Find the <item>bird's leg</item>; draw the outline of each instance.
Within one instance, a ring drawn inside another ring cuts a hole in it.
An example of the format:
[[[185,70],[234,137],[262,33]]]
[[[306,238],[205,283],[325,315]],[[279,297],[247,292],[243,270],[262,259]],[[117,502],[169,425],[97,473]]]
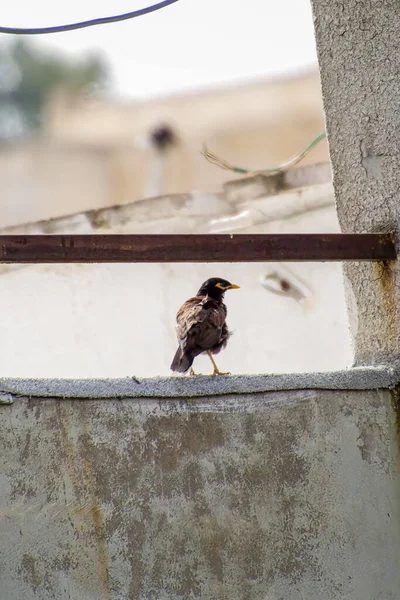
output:
[[[191,366],[189,373],[190,376],[196,376],[200,375],[200,373],[196,373]]]
[[[207,353],[213,365],[214,369],[214,370],[212,375],[227,375],[231,373],[227,372],[221,372],[218,368],[216,363],[210,351],[208,349]]]

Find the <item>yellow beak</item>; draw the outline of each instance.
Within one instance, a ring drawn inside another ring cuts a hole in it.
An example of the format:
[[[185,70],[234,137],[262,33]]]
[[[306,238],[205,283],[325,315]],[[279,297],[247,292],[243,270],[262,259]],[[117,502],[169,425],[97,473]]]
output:
[[[231,284],[228,289],[240,289],[240,286],[236,284]]]

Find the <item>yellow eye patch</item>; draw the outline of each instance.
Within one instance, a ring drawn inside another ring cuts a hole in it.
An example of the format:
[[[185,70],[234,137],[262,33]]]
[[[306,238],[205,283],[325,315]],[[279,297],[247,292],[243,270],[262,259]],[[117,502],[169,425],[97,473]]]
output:
[[[241,287],[235,284],[230,284],[226,286],[224,286],[219,282],[214,286],[224,291],[228,290],[229,289],[238,289]]]

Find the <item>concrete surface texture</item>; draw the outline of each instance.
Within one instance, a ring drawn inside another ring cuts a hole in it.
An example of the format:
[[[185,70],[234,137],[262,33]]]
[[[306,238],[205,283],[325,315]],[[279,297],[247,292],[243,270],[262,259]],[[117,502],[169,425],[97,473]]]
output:
[[[0,431],[1,463],[0,510],[0,587],[3,600],[185,600],[189,598],[207,600],[319,600],[324,597],[333,600],[397,600],[400,581],[398,554],[400,539],[399,437],[396,429],[395,392],[384,391],[321,390],[273,391],[244,396],[232,394],[213,408],[215,397],[208,396],[208,410],[204,410],[204,398],[188,398],[183,385],[188,381],[179,379],[183,387],[174,398],[94,400],[15,397],[13,405],[0,406],[2,427]]]
[[[354,367],[340,371],[316,373],[290,373],[274,375],[202,376],[183,378],[179,376],[171,377],[139,378],[134,376],[121,379],[22,379],[0,378],[0,403],[11,403],[20,396],[43,398],[111,398],[193,398],[208,397],[212,398],[211,403],[215,407],[218,398],[240,393],[246,407],[250,401],[250,396],[257,398],[256,393],[271,391],[321,389],[340,390],[395,389],[400,383],[400,368],[398,364],[366,367]],[[249,397],[245,398],[246,393]]]
[[[319,0],[313,2],[315,28],[332,168],[339,221],[344,232],[398,231],[400,212],[398,196],[400,179],[399,168],[399,143],[400,113],[398,109],[400,90],[399,67],[400,45],[400,12],[398,4],[395,0],[379,3],[373,0],[341,2],[337,0]],[[356,362],[365,364],[382,361],[400,354],[399,291],[399,265],[364,264],[345,265],[346,291],[356,358]]]

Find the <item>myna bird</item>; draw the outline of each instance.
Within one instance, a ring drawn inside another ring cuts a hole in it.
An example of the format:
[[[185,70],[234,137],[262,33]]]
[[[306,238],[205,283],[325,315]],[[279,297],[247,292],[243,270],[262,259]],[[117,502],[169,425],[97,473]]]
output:
[[[186,373],[190,367],[190,374],[195,374],[192,368],[194,358],[203,353],[207,353],[213,365],[213,375],[222,374],[229,374],[220,372],[211,354],[217,354],[226,346],[230,335],[226,322],[227,309],[223,301],[226,290],[237,289],[241,287],[220,278],[210,278],[202,284],[196,296],[188,299],[180,308],[176,316],[177,324],[176,329],[179,346],[170,368],[174,372]]]

